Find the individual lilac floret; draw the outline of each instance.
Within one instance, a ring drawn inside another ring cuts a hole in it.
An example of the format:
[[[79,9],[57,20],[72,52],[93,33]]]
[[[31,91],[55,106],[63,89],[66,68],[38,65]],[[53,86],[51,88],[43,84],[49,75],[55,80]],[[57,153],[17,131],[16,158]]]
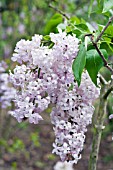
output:
[[[109,119],[113,119],[113,115],[112,113],[109,117]]]

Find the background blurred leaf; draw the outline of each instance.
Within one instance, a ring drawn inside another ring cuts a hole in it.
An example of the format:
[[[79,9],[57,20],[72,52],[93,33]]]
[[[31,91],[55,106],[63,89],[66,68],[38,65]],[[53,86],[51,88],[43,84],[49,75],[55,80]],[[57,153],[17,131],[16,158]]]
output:
[[[104,13],[108,11],[112,8],[113,8],[113,0],[104,0],[103,11],[102,12]]]
[[[90,3],[88,11],[88,16],[89,18],[92,11],[93,4],[94,0],[90,0]]]

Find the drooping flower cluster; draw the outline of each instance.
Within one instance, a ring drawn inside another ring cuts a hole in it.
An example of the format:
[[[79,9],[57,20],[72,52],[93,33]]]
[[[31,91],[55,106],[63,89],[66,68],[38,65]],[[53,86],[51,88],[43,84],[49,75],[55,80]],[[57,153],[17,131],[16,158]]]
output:
[[[85,136],[84,134],[87,130],[87,124],[88,126],[91,122],[94,109],[92,105],[93,100],[97,97],[99,93],[92,83],[87,73],[88,72],[84,72],[82,76],[82,81],[79,89],[76,83],[73,83],[73,90],[69,91],[69,87],[67,88],[64,84],[64,87],[59,88],[59,92],[57,92],[57,101],[56,106],[53,110],[51,114],[52,119],[52,123],[55,125],[54,129],[56,137],[55,143],[53,144],[54,148],[53,152],[54,152],[59,155],[60,155],[62,161],[70,161],[76,163],[81,157],[80,153],[83,149],[83,145],[85,140]]]
[[[52,103],[54,106],[51,113],[51,121],[54,125],[54,129],[56,138],[53,147],[54,147],[53,152],[60,156],[62,161],[68,161],[77,163],[78,159],[80,159],[80,152],[82,151],[85,138],[85,134],[84,134],[87,130],[87,125],[91,123],[91,121],[94,109],[92,105],[93,100],[98,97],[99,91],[93,84],[89,77],[87,72],[85,70],[82,76],[82,81],[80,87],[78,87],[73,75],[72,70],[72,64],[73,60],[77,55],[79,49],[78,46],[79,40],[73,35],[68,35],[64,31],[57,34],[50,33],[51,40],[54,44],[52,48],[45,46],[41,43],[42,36],[36,35],[29,41],[22,40],[17,43],[14,54],[12,60],[20,63],[20,66],[15,66],[14,73],[10,73],[10,78],[12,82],[17,89],[17,94],[14,101],[17,109],[10,113],[20,122],[26,119],[28,119],[30,123],[34,123],[37,124],[42,118],[40,114]]]
[[[7,65],[4,61],[1,61],[0,64],[0,104],[1,108],[8,108],[6,107],[11,106],[11,102],[13,98],[14,100],[14,96],[16,92],[16,90],[14,88],[9,86],[9,75],[10,74],[6,73]]]

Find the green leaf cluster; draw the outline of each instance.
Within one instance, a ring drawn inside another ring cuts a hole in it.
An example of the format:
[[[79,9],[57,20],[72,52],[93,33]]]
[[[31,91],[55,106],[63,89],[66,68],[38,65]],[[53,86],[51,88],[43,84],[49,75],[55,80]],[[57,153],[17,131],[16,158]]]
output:
[[[102,40],[100,42],[100,47],[104,49],[106,49],[106,50],[110,56],[111,55],[113,54],[113,25],[109,25],[109,26],[104,33],[102,37]],[[101,32],[104,27],[104,25],[98,25],[99,29],[99,32],[97,33],[100,33],[100,30]]]
[[[101,23],[104,23],[105,18],[103,17],[105,16],[107,18],[111,16],[113,7],[113,1],[111,0],[99,0],[93,1],[95,0],[90,0],[88,10],[88,18],[91,18],[92,16],[95,18],[93,18],[95,21],[101,19]],[[99,19],[97,19],[93,16],[95,16]]]
[[[94,49],[87,51],[86,56],[86,63],[85,67],[89,74],[94,84],[97,85],[97,76],[99,71],[104,65],[104,64],[100,56],[96,50]],[[106,59],[108,59],[108,55],[106,50],[104,49],[100,49],[101,53],[103,54]]]
[[[80,86],[82,73],[85,68],[88,72],[91,79],[96,86],[97,86],[97,76],[99,71],[104,65],[103,61],[98,53],[96,49],[92,49],[87,51],[85,47],[85,45],[83,42],[80,46],[78,54],[76,58],[73,63],[72,68],[75,78],[78,84],[78,86]],[[104,49],[100,49],[101,53],[104,55],[105,59],[108,59],[108,54],[106,50]]]

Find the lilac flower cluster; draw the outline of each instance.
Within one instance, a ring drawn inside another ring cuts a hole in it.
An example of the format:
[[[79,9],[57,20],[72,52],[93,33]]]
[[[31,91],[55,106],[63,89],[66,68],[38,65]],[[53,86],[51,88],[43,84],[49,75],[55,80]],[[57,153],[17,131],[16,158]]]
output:
[[[6,73],[7,65],[4,61],[1,61],[0,64],[0,107],[3,108],[8,108],[6,107],[11,106],[11,102],[13,98],[14,100],[14,96],[16,92],[16,90],[12,87],[10,87],[9,82],[9,75],[10,74]]]
[[[87,130],[87,125],[91,124],[92,116],[94,111],[94,107],[92,105],[93,100],[98,97],[99,94],[99,90],[95,87],[91,81],[87,72],[84,72],[82,76],[82,81],[80,86],[78,89],[77,83],[73,83],[73,90],[69,90],[68,84],[61,87],[57,93],[57,99],[56,106],[53,110],[51,114],[52,122],[55,125],[54,128],[55,133],[56,137],[55,143],[52,145],[54,146],[53,153],[55,153],[60,156],[62,161],[70,161],[74,163],[78,163],[77,162],[81,157],[80,153],[83,149],[83,145],[85,140],[85,134],[84,134]]]
[[[13,57],[12,56],[13,61],[16,61],[21,64],[14,69],[14,73],[10,73],[10,78],[17,90],[17,94],[14,101],[17,109],[10,113],[20,122],[26,119],[31,123],[37,124],[42,118],[41,113],[52,103],[54,107],[53,108],[51,114],[51,121],[54,125],[54,129],[56,138],[53,147],[54,147],[53,152],[60,156],[62,161],[68,161],[77,163],[81,156],[80,153],[82,151],[85,138],[85,134],[83,134],[87,131],[87,127],[91,122],[92,117],[94,110],[92,104],[93,100],[97,98],[99,94],[99,90],[95,86],[90,79],[86,71],[83,73],[80,87],[78,87],[73,75],[72,70],[72,63],[74,59],[77,55],[79,49],[78,46],[79,40],[73,35],[68,35],[64,32],[60,32],[57,34],[51,33],[50,36],[51,40],[54,44],[52,48],[43,45],[42,41],[42,36],[38,35],[33,36],[31,41],[22,40],[17,43]]]

